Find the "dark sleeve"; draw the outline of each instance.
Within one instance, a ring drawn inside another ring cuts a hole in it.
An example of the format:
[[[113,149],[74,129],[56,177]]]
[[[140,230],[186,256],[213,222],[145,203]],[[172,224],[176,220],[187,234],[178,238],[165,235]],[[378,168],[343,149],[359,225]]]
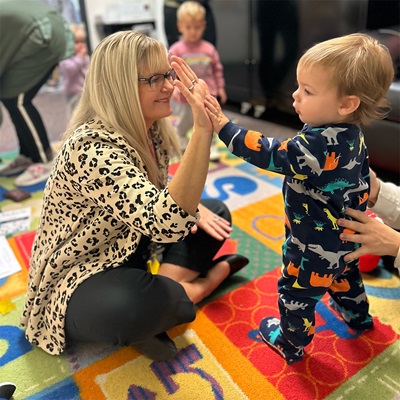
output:
[[[283,142],[273,137],[266,137],[262,133],[240,127],[229,121],[221,130],[219,134],[220,139],[225,143],[231,153],[260,168],[275,172],[283,175],[297,177],[304,180],[307,176],[319,176],[322,172],[325,161],[326,144],[324,139],[319,135],[311,135],[299,134],[293,138],[289,138]]]

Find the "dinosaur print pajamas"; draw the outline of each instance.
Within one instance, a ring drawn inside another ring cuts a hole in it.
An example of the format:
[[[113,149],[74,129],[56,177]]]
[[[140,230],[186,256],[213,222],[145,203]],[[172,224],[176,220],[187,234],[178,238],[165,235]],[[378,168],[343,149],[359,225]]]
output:
[[[278,282],[280,322],[275,319],[276,327],[270,330],[272,343],[278,338],[278,348],[301,357],[305,346],[311,342],[315,329],[315,308],[317,303],[328,290],[331,297],[333,307],[340,313],[351,328],[363,330],[372,328],[372,319],[368,312],[369,306],[361,276],[358,269],[358,259],[347,264],[343,259],[344,255],[354,250],[355,243],[343,243],[339,237],[342,230],[337,224],[337,218],[346,218],[345,209],[349,207],[363,211],[366,209],[369,190],[369,172],[368,155],[363,135],[358,126],[349,124],[341,124],[317,127],[305,126],[295,137],[282,142],[274,138],[264,137],[261,133],[245,129],[229,122],[219,132],[219,137],[233,154],[258,167],[284,175],[283,192],[285,207],[285,241],[282,248],[283,265],[282,274]]]

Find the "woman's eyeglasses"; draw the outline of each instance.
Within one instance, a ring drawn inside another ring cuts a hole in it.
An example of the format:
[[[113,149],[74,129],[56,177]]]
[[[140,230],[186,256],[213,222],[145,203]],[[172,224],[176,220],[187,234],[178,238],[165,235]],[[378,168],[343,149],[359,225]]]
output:
[[[141,82],[147,82],[151,89],[156,90],[156,89],[160,89],[163,87],[165,79],[169,79],[172,83],[177,77],[177,75],[174,69],[170,69],[167,73],[163,74],[156,74],[150,77],[146,78],[139,78],[138,81]]]

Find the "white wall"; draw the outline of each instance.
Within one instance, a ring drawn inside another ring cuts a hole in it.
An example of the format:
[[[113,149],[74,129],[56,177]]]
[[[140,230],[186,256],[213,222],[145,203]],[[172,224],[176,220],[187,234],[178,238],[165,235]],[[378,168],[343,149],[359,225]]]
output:
[[[111,16],[109,11],[106,16],[106,11],[111,9],[111,11],[124,8],[128,9],[138,5],[149,4],[151,14],[155,22],[156,28],[152,35],[166,44],[166,38],[164,30],[163,7],[163,0],[84,0],[87,21],[87,26],[89,34],[91,51],[93,51],[102,38],[101,33],[97,27],[98,20],[104,17]],[[134,20],[135,21],[128,21],[133,23],[138,21]]]

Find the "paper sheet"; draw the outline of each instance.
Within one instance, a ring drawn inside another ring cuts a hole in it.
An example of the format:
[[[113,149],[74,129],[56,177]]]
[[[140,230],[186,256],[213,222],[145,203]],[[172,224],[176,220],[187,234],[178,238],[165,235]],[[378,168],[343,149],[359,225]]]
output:
[[[17,233],[28,231],[30,230],[31,220],[31,208],[27,207],[3,212],[0,213],[0,235],[8,236]]]
[[[15,273],[19,272],[22,268],[13,252],[13,251],[8,242],[5,236],[0,236],[0,279],[7,277]]]

